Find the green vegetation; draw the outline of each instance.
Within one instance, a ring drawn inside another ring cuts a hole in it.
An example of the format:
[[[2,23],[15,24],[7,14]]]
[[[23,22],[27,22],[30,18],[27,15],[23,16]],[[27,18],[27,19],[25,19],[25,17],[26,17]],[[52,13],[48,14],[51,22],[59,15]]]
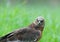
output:
[[[59,8],[54,8],[53,6],[53,8],[45,6],[37,6],[39,7],[35,6],[24,6],[20,5],[22,6],[16,5],[18,6],[0,6],[0,36],[3,36],[9,33],[10,32],[11,32],[19,28],[27,26],[32,23],[37,16],[43,16],[45,19],[45,27],[43,32],[42,39],[41,38],[40,42],[60,42],[60,8],[58,7]]]

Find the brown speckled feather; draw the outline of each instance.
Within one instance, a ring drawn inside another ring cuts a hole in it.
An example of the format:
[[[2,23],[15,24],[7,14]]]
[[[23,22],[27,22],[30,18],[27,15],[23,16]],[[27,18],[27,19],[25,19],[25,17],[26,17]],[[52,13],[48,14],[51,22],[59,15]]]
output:
[[[0,38],[0,42],[38,42],[38,41],[41,37],[44,26],[44,19],[42,17],[38,17],[33,23],[26,27],[22,29],[19,29],[8,34]]]

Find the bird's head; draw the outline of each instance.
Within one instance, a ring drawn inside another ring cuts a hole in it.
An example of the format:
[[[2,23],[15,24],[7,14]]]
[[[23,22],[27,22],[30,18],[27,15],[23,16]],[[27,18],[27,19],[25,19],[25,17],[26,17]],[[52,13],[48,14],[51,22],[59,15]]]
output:
[[[35,28],[37,30],[41,30],[42,32],[45,24],[44,18],[42,16],[38,16],[35,20],[30,26],[31,28]]]
[[[40,29],[42,32],[45,24],[44,18],[42,16],[38,16],[40,17],[37,17],[33,23],[34,23],[35,27],[35,29]]]

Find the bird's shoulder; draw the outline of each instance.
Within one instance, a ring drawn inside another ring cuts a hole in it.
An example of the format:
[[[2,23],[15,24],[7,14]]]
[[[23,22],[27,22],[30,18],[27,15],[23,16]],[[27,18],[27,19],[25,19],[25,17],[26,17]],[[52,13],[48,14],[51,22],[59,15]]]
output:
[[[24,28],[16,30],[16,31],[13,32],[16,34],[21,34],[19,35],[28,34],[33,33],[40,34],[42,32],[40,30],[36,30],[32,28],[28,27],[24,27]]]

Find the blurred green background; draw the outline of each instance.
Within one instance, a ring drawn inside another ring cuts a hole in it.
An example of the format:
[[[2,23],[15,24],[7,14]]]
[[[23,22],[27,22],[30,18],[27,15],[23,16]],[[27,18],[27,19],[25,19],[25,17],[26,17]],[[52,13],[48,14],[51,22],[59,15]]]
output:
[[[60,0],[0,0],[0,37],[1,37],[19,28],[28,26],[30,24],[33,22],[35,18],[39,16],[43,16],[45,19],[45,26],[41,40],[38,42],[60,42]]]

